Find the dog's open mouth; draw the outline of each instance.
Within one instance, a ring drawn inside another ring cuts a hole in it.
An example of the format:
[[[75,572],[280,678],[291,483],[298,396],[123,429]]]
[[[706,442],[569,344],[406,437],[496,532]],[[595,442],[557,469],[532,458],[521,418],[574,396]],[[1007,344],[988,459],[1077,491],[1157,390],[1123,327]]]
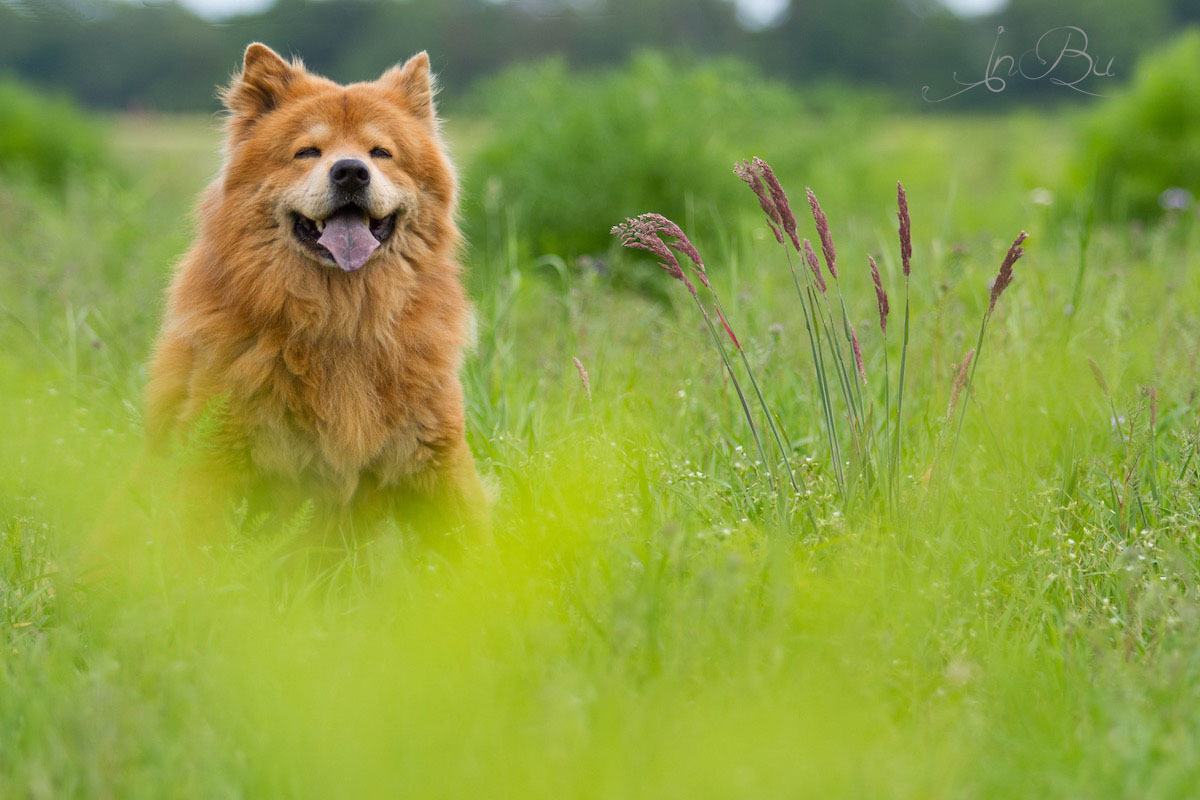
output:
[[[361,268],[377,248],[391,237],[395,229],[396,213],[378,219],[372,218],[366,210],[354,204],[349,204],[337,210],[323,220],[314,220],[293,211],[293,231],[300,243],[320,259],[335,262],[344,272],[353,272]]]

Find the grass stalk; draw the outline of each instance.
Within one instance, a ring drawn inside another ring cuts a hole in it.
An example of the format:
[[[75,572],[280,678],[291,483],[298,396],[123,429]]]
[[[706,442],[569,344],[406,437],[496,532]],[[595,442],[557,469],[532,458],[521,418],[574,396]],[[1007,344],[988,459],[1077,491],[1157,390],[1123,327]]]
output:
[[[821,333],[821,327],[815,328],[816,344],[815,358],[823,389],[831,442],[831,449],[834,453],[835,463],[835,471],[840,480],[843,496],[843,503],[848,502],[847,486],[844,471],[844,458],[842,454],[842,443],[837,434],[837,417],[833,408],[832,395],[829,390],[828,371],[824,356],[826,348],[822,346]],[[818,314],[816,292],[810,287],[808,291],[809,312],[815,321]]]
[[[771,461],[767,456],[757,426],[754,422],[750,408],[719,334],[712,322],[710,316],[697,296],[693,292],[693,298],[705,321],[711,336],[732,382],[746,418],[761,459],[766,467],[772,490],[776,497],[780,533],[787,533],[788,529],[786,510],[782,490]]]
[[[735,348],[740,355],[746,371],[768,424],[782,456],[787,472],[789,481],[794,491],[799,493],[799,487],[796,481],[790,457],[790,444],[785,446],[784,439],[774,418],[768,406],[743,348],[735,342]],[[719,314],[728,326],[728,316],[714,290],[709,286],[709,290]]]
[[[1077,222],[1077,230],[1079,253],[1079,262],[1071,297],[1071,308],[1068,320],[1068,329],[1078,314],[1081,301],[1084,282],[1088,266],[1088,251],[1094,226],[1095,210],[1095,197],[1089,200],[1087,210]]]
[[[831,407],[827,379],[820,353],[819,342],[819,332],[814,331],[812,316],[809,311],[809,306],[786,244],[782,244],[804,316],[805,327],[809,340],[814,369],[817,379],[830,452],[835,478],[844,503],[846,499],[844,477],[842,473],[835,423]]]
[[[884,421],[883,447],[890,447],[891,438],[890,433],[890,422],[889,403],[890,387],[888,341],[885,331],[882,336],[883,340],[884,374],[885,378],[883,395]],[[888,471],[886,493],[889,503],[891,498],[891,486],[894,482],[894,475],[890,458],[886,458]]]
[[[842,333],[848,345],[852,343],[852,334],[848,317],[848,313],[840,287],[840,282],[836,277],[834,283],[837,290],[842,317]],[[861,422],[865,427],[866,421],[867,411],[861,383],[858,381],[852,381],[857,398],[861,416]]]
[[[991,314],[990,310],[983,315],[975,349],[975,355],[971,365],[970,372],[962,394],[962,407],[958,415],[958,423],[946,466],[946,479],[948,484],[949,477],[965,417],[966,408],[972,387],[974,376],[981,358],[984,337]]]
[[[898,380],[897,399],[897,420],[895,425],[892,464],[893,490],[895,502],[899,508],[899,472],[900,450],[901,427],[909,334],[910,307],[909,298],[909,280],[906,275],[905,284],[905,305],[903,335],[901,357]]]

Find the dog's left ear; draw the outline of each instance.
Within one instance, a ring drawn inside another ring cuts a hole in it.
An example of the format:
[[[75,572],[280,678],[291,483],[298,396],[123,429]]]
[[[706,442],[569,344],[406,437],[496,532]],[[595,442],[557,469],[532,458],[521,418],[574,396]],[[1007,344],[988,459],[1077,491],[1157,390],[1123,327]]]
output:
[[[430,61],[427,52],[423,51],[408,59],[403,65],[398,65],[385,72],[378,81],[381,86],[394,94],[404,108],[417,117],[432,122],[435,114],[433,98],[438,88],[430,70]]]

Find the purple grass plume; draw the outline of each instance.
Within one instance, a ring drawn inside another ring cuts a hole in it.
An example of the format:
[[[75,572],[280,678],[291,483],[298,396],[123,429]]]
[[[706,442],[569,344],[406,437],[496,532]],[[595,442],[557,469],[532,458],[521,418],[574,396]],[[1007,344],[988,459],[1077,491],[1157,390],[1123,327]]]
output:
[[[668,243],[674,248],[685,255],[694,265],[698,275],[706,275],[705,267],[699,253],[679,226],[668,218],[656,213],[649,213],[641,216],[656,225],[660,234],[672,237],[675,241]],[[704,283],[708,285],[705,278]]]
[[[658,234],[670,237],[674,240],[666,243],[671,247],[683,254],[690,260],[693,266],[693,271],[704,286],[711,289],[711,285],[709,281],[703,261],[697,250],[679,226],[671,220],[660,214],[654,213],[648,213],[640,216],[640,218],[647,220],[656,226]]]
[[[733,170],[735,175],[749,186],[756,196],[761,208],[768,218],[768,224],[778,243],[783,245],[784,241],[782,230],[783,224],[779,210],[767,193],[759,174],[748,159],[740,162],[736,162]]]
[[[902,184],[898,180],[897,185],[897,191],[899,226],[899,234],[903,272],[907,281],[910,274],[910,267],[912,251],[911,240],[911,225],[906,194]]]
[[[765,185],[775,206],[780,214],[783,228],[798,252],[801,246],[797,233],[797,225],[786,194],[778,179],[769,165],[756,156],[753,160],[753,166]]]
[[[815,278],[818,287],[823,295],[826,291],[826,285],[814,250],[809,240],[806,237],[803,241],[802,250],[805,259]]]
[[[1027,238],[1026,232],[1022,231],[1008,251],[992,286],[991,295],[988,311],[988,316],[992,313],[999,298],[1011,283],[1013,279],[1012,268],[1016,261],[1020,259],[1025,251],[1021,245]]]
[[[855,329],[851,323],[847,322],[849,326],[851,335],[851,340],[856,366],[864,386],[868,385],[862,353]]]
[[[659,236],[660,230],[658,219],[666,219],[657,214],[644,214],[634,218],[627,218],[624,222],[614,226],[611,230],[612,234],[619,237],[623,246],[648,252],[660,259],[659,264],[669,276],[685,285],[693,296],[697,294],[694,286],[683,271],[676,258],[667,245]],[[697,275],[704,275],[702,270]]]
[[[835,281],[839,278],[836,262],[836,255],[828,221],[812,189],[808,187],[807,196],[819,236],[826,265]]]
[[[886,336],[887,321],[890,309],[887,295],[882,285],[881,278],[875,261],[872,256],[868,256],[877,299],[881,332]]]

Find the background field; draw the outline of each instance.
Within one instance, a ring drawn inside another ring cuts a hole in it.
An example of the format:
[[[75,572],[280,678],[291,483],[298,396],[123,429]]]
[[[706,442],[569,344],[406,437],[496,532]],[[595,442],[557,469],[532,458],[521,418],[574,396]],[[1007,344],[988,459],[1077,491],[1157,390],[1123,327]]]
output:
[[[1193,186],[1195,90],[1174,67],[1197,59],[1194,35],[1148,66],[1123,99],[1086,106],[936,116],[905,110],[870,92],[790,89],[735,64],[693,66],[648,54],[613,72],[580,74],[556,65],[519,69],[476,93],[444,98],[448,139],[461,169],[470,285],[480,314],[479,343],[465,370],[471,448],[498,491],[495,547],[443,559],[396,525],[313,540],[307,507],[274,509],[268,517],[234,504],[222,529],[194,533],[167,489],[173,477],[123,489],[141,447],[141,397],[162,291],[191,236],[190,207],[219,162],[219,121],[209,115],[81,114],[10,89],[8,128],[42,132],[0,150],[0,423],[0,796],[843,797],[1190,797],[1200,781],[1200,637],[1196,211],[1183,194],[1174,210],[1158,206],[1160,191]],[[805,333],[787,265],[732,163],[756,154],[775,164],[807,236],[816,239],[802,191],[813,186],[833,223],[850,317],[863,341],[869,390],[881,410],[884,349],[865,257],[877,258],[894,309],[887,346],[894,392],[903,289],[896,232],[895,181],[906,184],[913,221],[912,315],[899,502],[839,503],[833,491]],[[786,432],[802,490],[788,498],[788,532],[778,530],[773,500],[736,398],[688,296],[647,258],[619,250],[606,233],[625,213],[668,211],[699,246],[751,363]],[[953,367],[972,346],[1003,253],[1022,228],[1031,238],[989,329],[953,465],[945,452]],[[97,571],[96,531],[114,529],[102,570]],[[589,396],[571,359],[588,369]]]

